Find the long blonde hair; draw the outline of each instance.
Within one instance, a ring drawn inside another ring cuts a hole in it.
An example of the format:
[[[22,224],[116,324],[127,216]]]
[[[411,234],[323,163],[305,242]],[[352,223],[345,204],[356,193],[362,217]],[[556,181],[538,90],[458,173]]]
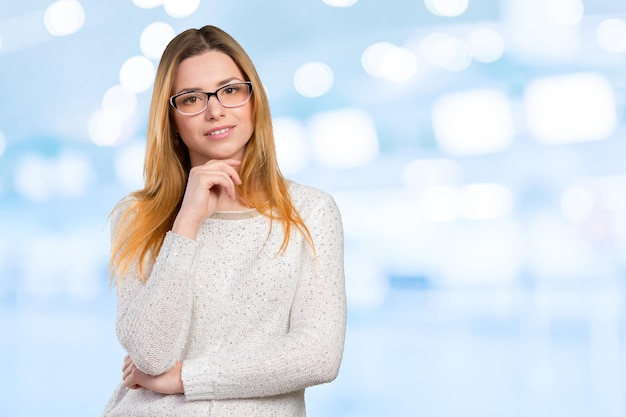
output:
[[[311,235],[292,202],[287,189],[287,184],[278,167],[268,98],[252,61],[238,42],[223,30],[213,26],[205,26],[199,29],[189,29],[176,36],[169,44],[162,55],[156,74],[148,121],[146,152],[144,168],[145,187],[131,194],[131,203],[122,214],[114,231],[110,261],[111,279],[120,279],[134,261],[138,261],[139,272],[143,281],[147,279],[144,268],[144,262],[148,256],[156,257],[162,245],[165,235],[171,228],[181,204],[191,166],[187,149],[183,142],[177,139],[175,127],[172,122],[169,99],[178,65],[185,59],[213,50],[221,51],[230,57],[240,69],[247,81],[251,81],[253,86],[252,103],[254,111],[254,131],[247,145],[239,172],[242,183],[236,190],[246,203],[274,221],[279,220],[283,226],[284,235],[280,251],[284,251],[288,245],[292,225],[302,233],[312,247]]]

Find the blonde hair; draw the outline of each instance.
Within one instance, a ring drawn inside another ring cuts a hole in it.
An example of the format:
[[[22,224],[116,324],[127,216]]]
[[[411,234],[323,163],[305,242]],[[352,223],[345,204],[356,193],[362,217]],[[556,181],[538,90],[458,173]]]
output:
[[[277,164],[273,130],[268,98],[252,61],[238,42],[223,30],[213,26],[205,26],[199,29],[189,29],[179,34],[169,43],[162,56],[156,74],[148,121],[146,152],[144,168],[144,187],[131,194],[131,203],[123,212],[114,229],[110,262],[111,280],[122,277],[134,261],[138,261],[139,272],[144,283],[147,278],[144,268],[144,262],[148,256],[156,256],[162,246],[165,235],[171,228],[181,204],[191,166],[187,149],[183,142],[177,139],[175,127],[172,122],[169,99],[178,65],[185,59],[213,50],[223,52],[233,60],[245,77],[253,86],[252,102],[254,114],[254,131],[247,145],[239,172],[242,182],[237,191],[247,204],[272,220],[279,220],[285,230],[280,252],[284,252],[288,245],[292,226],[301,232],[312,247],[311,235],[292,202],[287,189],[287,181],[282,175]]]

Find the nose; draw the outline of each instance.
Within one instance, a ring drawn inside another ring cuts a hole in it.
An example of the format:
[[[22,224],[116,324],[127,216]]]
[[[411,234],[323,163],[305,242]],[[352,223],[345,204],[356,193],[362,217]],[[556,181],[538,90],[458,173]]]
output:
[[[224,112],[224,108],[218,100],[217,97],[209,96],[207,103],[207,107],[205,111],[205,117],[208,119],[217,119],[223,116]]]

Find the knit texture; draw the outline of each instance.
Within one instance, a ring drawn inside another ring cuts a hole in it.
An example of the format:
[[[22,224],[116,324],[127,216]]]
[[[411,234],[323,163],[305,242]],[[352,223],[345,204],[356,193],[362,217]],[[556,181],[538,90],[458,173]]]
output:
[[[305,387],[332,381],[338,373],[344,346],[346,314],[343,256],[343,231],[339,210],[329,193],[291,182],[289,189],[294,203],[313,237],[315,252],[298,230],[292,230],[289,245],[284,254],[279,253],[284,231],[279,222],[270,220],[255,210],[235,212],[217,212],[203,222],[195,241],[169,231],[154,264],[146,265],[150,277],[143,285],[135,265],[118,284],[117,334],[119,341],[139,369],[151,375],[162,374],[181,360],[185,395],[161,395],[145,389],[130,390],[120,384],[111,397],[102,416],[228,416],[305,417],[304,392]],[[122,205],[112,216],[112,231],[127,205]]]

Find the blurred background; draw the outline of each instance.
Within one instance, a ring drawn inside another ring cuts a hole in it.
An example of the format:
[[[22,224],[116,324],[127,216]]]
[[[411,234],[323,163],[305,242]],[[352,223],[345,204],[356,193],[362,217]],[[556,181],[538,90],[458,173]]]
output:
[[[31,0],[24,2],[0,0],[0,413],[4,416],[99,416],[121,376],[122,350],[115,339],[115,291],[108,285],[109,212],[120,198],[141,186],[147,114],[155,68],[166,42],[185,28],[217,24],[238,39],[255,62],[271,99],[281,169],[288,178],[332,192],[341,208],[345,226],[349,321],[344,363],[337,381],[308,391],[309,415],[322,417],[575,416],[626,417],[625,263],[626,257],[626,2],[613,0],[325,0],[224,1],[210,0]]]

